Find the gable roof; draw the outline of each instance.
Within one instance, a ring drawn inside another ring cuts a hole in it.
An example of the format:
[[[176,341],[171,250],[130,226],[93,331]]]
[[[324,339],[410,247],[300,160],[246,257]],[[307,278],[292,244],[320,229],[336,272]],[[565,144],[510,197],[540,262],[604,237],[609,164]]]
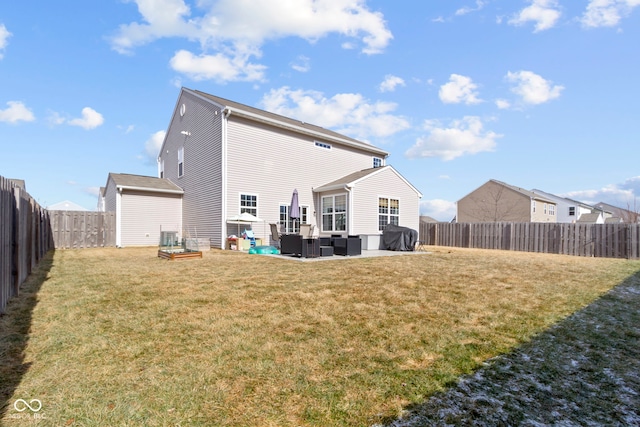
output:
[[[154,192],[177,194],[183,194],[184,192],[181,188],[166,178],[160,178],[128,174],[113,173],[109,173],[108,181],[112,179],[117,188],[129,190],[147,191]]]
[[[576,222],[579,223],[593,223],[591,224],[597,223],[598,219],[600,219],[602,215],[601,213],[585,213],[580,216]]]
[[[405,182],[411,189],[417,193],[420,198],[422,194],[398,172],[390,165],[386,165],[379,167],[366,169],[355,172],[333,181],[319,187],[313,188],[313,192],[321,192],[334,190],[357,185],[357,183],[369,177],[379,173],[385,170],[389,170],[396,174],[399,178]]]
[[[319,126],[290,118],[216,96],[200,91],[186,88],[182,88],[182,90],[195,96],[212,103],[216,104],[228,114],[240,116],[251,120],[265,123],[300,133],[368,151],[376,155],[386,158],[389,154],[388,152],[369,144],[341,134],[337,132],[323,128]]]
[[[543,197],[536,193],[532,191],[526,190],[522,188],[511,185],[497,180],[492,179],[489,181],[503,186],[528,197],[534,200],[538,200],[549,203],[556,204],[556,202],[548,198]]]
[[[89,210],[73,202],[66,200],[51,205],[46,208],[48,210],[53,210],[57,211],[61,210],[66,211],[87,211]]]
[[[589,204],[572,199],[555,195],[551,193],[548,193],[538,189],[533,189],[532,192],[538,194],[542,195],[553,200],[563,201],[566,202],[589,209],[593,209],[593,206],[589,205]]]

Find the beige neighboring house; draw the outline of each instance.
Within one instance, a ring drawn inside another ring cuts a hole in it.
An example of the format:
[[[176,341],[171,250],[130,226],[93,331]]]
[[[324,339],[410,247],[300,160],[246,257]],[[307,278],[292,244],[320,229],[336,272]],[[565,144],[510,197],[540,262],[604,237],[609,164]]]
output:
[[[175,231],[181,234],[182,230],[182,200],[183,190],[168,179],[128,174],[110,173],[98,204],[104,211],[116,213],[116,247],[135,246],[154,246],[160,244],[160,231]]]
[[[388,153],[380,148],[321,127],[272,113],[199,91],[182,88],[174,108],[164,141],[158,157],[159,176],[168,180],[183,190],[182,225],[184,230],[197,230],[197,237],[209,239],[212,247],[225,248],[228,235],[237,233],[237,225],[231,219],[245,212],[261,219],[261,223],[251,224],[256,237],[270,243],[270,223],[277,223],[283,232],[297,232],[300,223],[313,225],[317,236],[344,235],[360,235],[363,239],[363,249],[374,248],[386,225],[391,223],[419,230],[419,204],[422,194],[387,162]],[[290,205],[294,189],[298,192],[300,219],[293,223],[289,217]]]
[[[457,210],[456,221],[460,223],[491,222],[556,222],[556,203],[548,198],[539,195],[533,192],[492,179],[462,198],[457,203]]]

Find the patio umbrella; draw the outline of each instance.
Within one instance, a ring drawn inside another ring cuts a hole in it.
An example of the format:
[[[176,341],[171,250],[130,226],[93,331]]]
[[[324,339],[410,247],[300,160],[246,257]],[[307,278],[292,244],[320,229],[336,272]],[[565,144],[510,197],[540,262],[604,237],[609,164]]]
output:
[[[292,220],[293,224],[293,231],[295,231],[295,220],[300,218],[300,212],[297,189],[294,189],[292,196],[291,204],[290,207],[289,212],[289,216]]]
[[[239,227],[240,223],[246,223],[263,222],[263,220],[253,215],[246,212],[241,213],[243,214],[236,215],[227,219],[228,222],[235,223],[237,224],[238,232],[239,235]]]

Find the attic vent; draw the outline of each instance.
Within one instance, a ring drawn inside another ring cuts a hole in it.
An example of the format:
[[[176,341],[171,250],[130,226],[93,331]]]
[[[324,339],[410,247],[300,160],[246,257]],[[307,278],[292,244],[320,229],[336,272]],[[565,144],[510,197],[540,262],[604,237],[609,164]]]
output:
[[[184,116],[184,115],[186,111],[186,105],[184,104],[182,104],[180,108],[180,116]]]

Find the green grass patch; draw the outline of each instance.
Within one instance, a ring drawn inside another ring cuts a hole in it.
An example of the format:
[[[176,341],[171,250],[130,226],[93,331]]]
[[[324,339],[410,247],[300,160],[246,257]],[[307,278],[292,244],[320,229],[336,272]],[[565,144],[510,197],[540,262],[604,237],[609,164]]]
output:
[[[429,254],[302,263],[225,251],[205,252],[202,259],[168,261],[156,258],[156,248],[66,250],[53,253],[25,284],[22,295],[11,302],[7,315],[0,319],[0,352],[4,405],[1,421],[7,426],[24,425],[28,411],[18,413],[13,406],[16,399],[40,399],[43,425],[102,425],[333,426],[370,425],[397,415],[412,404],[419,403],[481,365],[487,359],[509,351],[575,311],[587,305],[640,269],[638,261],[431,247]]]

